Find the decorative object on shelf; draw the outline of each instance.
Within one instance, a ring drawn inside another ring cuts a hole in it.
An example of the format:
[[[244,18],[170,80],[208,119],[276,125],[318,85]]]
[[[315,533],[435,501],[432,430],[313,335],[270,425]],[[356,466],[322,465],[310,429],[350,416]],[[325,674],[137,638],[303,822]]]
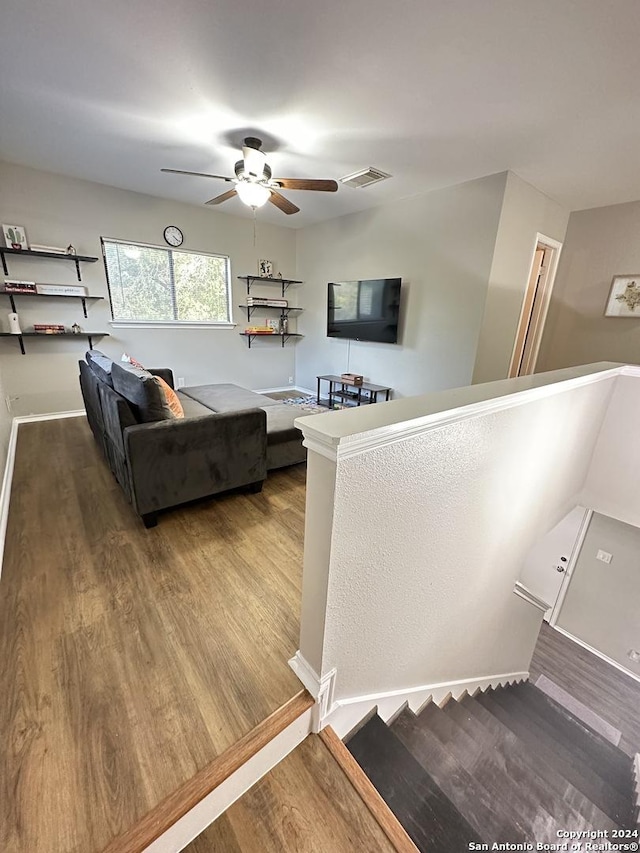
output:
[[[265,325],[263,326],[249,326],[245,328],[245,334],[258,335],[271,335],[276,334],[276,329],[270,325]]]
[[[260,259],[258,263],[258,269],[260,277],[269,278],[273,278],[274,263],[270,260]]]
[[[19,321],[19,317],[17,313],[12,312],[8,314],[9,330],[11,334],[20,335],[21,333],[21,329]]]
[[[81,327],[76,323],[75,323],[71,326],[71,330],[73,334],[80,334],[82,331]]]
[[[73,285],[41,284],[36,284],[36,291],[38,295],[57,296],[67,296],[86,297],[87,294],[85,286]]]
[[[636,275],[622,275],[613,277],[605,312],[605,317],[634,317],[640,319],[640,274]]]
[[[163,232],[165,241],[172,247],[178,247],[184,242],[184,235],[180,228],[172,225],[166,227]]]
[[[363,375],[351,373],[342,373],[341,378],[346,382],[357,386],[363,384],[364,379]]]
[[[12,293],[24,293],[33,294],[37,293],[37,286],[35,282],[30,281],[14,280],[6,279],[4,283],[4,292],[11,294]]]
[[[78,253],[72,244],[69,244],[66,249],[66,254],[74,256]]]
[[[5,244],[7,247],[18,250],[28,250],[29,246],[26,233],[24,226],[14,225],[7,225],[3,224],[2,227]]]

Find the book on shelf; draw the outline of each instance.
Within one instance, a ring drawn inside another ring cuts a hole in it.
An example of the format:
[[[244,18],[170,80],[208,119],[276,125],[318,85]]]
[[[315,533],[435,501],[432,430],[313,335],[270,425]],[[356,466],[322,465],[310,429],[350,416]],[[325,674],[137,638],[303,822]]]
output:
[[[33,329],[34,333],[41,334],[65,334],[65,326],[61,324],[34,324]]]
[[[245,328],[244,334],[261,335],[276,334],[276,329],[272,327],[268,326],[250,326]]]
[[[37,293],[37,287],[36,282],[19,280],[5,279],[4,282],[4,291],[8,293]]]
[[[85,297],[87,293],[86,287],[79,285],[69,285],[45,284],[37,284],[36,288],[38,295],[62,296],[68,296]]]
[[[247,306],[251,307],[260,306],[268,307],[287,308],[288,306],[288,300],[284,299],[283,300],[266,298],[251,297],[247,297]]]

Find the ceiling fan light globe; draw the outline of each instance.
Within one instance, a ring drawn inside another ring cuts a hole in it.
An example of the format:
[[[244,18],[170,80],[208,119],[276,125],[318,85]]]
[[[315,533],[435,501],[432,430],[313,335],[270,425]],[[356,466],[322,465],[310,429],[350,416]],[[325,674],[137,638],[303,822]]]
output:
[[[268,188],[259,184],[251,182],[239,182],[236,186],[237,193],[243,203],[248,206],[253,207],[262,207],[268,200],[271,193]]]

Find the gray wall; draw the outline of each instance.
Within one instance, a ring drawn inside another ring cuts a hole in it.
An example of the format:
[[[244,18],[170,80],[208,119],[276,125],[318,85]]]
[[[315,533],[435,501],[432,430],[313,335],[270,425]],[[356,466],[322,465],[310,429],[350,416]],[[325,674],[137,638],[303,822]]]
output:
[[[559,242],[564,240],[569,214],[564,208],[513,173],[509,171],[497,236],[473,378],[474,383],[505,379],[508,374],[523,302],[527,286],[538,233]],[[590,361],[601,360],[593,357]]]
[[[247,323],[237,306],[244,301],[244,286],[235,276],[257,272],[257,258],[264,257],[276,261],[276,267],[286,278],[295,276],[295,230],[260,223],[258,214],[257,243],[254,247],[253,221],[205,209],[8,164],[0,162],[0,222],[25,225],[31,242],[66,246],[70,241],[80,253],[100,256],[100,235],[162,245],[165,225],[176,224],[185,232],[184,249],[230,254],[233,283],[233,315],[239,327],[228,329],[195,328],[179,329],[110,328],[109,300],[93,304],[89,320],[84,320],[76,300],[22,300],[18,305],[23,328],[38,322],[80,323],[84,328],[111,331],[112,336],[99,342],[98,347],[118,359],[125,350],[149,366],[169,366],[189,384],[233,381],[248,388],[285,387],[294,373],[294,346],[282,348],[274,341],[262,341],[249,351],[237,332]],[[0,338],[0,359],[7,393],[11,396],[14,415],[62,411],[81,407],[76,363],[87,345],[72,340],[28,341],[29,353],[21,357],[16,341]],[[24,258],[10,262],[9,277],[43,282],[76,283],[73,267],[60,262],[30,261]],[[84,282],[92,294],[107,295],[103,263],[84,265]],[[8,299],[3,298],[0,314],[0,326],[7,330]],[[203,199],[211,187],[203,185]]]
[[[604,360],[631,363],[640,362],[640,318],[604,318],[604,312],[613,276],[640,273],[640,202],[629,203],[575,212],[571,214],[537,366],[540,371]]]
[[[581,550],[558,621],[559,626],[631,671],[640,675],[640,663],[633,663],[626,654],[632,649],[640,650],[640,620],[638,616],[638,603],[640,599],[640,529],[600,514],[594,513]],[[612,560],[608,565],[595,558],[599,549],[612,554]]]
[[[6,397],[3,379],[2,372],[0,369],[0,479],[4,470],[11,426],[11,417],[6,404]]]
[[[297,232],[298,274],[304,281],[304,309],[299,326],[305,336],[296,351],[296,384],[314,389],[316,374],[351,371],[363,373],[371,382],[391,385],[395,396],[405,396],[469,384],[471,380],[507,173],[502,173],[332,220]],[[349,343],[326,337],[327,281],[402,276],[401,339],[398,345],[355,342]]]

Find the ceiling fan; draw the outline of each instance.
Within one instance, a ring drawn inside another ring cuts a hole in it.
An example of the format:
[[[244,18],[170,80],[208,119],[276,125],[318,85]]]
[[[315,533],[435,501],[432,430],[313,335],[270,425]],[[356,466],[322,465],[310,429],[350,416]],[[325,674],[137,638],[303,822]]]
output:
[[[246,137],[242,149],[243,158],[235,163],[235,178],[204,173],[173,169],[161,169],[162,172],[200,176],[234,183],[236,187],[204,203],[210,205],[217,205],[238,195],[245,204],[253,208],[262,207],[268,200],[286,214],[290,215],[298,212],[299,208],[280,193],[279,189],[336,192],[339,186],[335,180],[288,178],[272,179],[272,171],[266,160],[266,155],[261,149],[262,141],[254,137]]]

